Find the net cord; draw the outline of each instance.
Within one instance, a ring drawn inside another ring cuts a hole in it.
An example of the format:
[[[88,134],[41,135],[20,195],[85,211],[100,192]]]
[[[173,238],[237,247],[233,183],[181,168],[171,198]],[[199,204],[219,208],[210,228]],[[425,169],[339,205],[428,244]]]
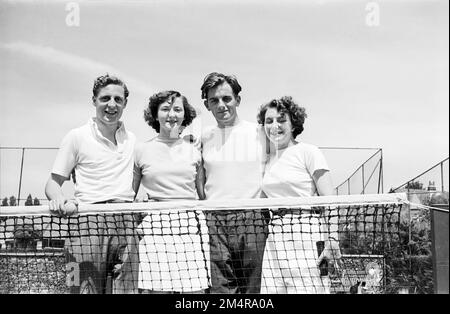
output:
[[[391,193],[387,194],[378,194],[327,196],[303,197],[277,198],[244,199],[230,200],[200,200],[178,201],[150,202],[128,203],[88,204],[78,204],[78,215],[105,213],[122,213],[145,212],[154,210],[165,211],[200,210],[210,211],[266,209],[296,209],[301,208],[308,211],[307,207],[320,206],[328,207],[351,206],[360,206],[390,204],[408,203],[407,197],[407,193]],[[51,216],[48,205],[43,205],[39,206],[10,206],[0,207],[0,216]]]
[[[407,205],[416,207],[424,209],[436,211],[443,212],[448,214],[449,212],[449,210],[447,209],[430,206],[425,205],[417,203],[409,202],[410,201],[406,202]],[[449,205],[447,204],[441,204],[447,206]]]

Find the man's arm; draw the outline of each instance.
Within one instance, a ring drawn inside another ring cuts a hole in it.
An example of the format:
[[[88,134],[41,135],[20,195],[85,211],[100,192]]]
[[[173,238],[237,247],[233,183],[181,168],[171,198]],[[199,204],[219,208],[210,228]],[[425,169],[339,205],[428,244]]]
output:
[[[136,198],[140,187],[142,176],[142,172],[140,168],[136,165],[134,165],[133,176],[133,180],[132,187],[135,193],[135,198]]]
[[[76,206],[76,202],[73,200],[69,201],[64,195],[62,189],[62,184],[69,179],[60,175],[52,173],[50,177],[47,182],[45,189],[45,193],[50,202],[49,203],[49,208],[51,213],[58,216],[64,217],[69,216],[75,214],[77,210]]]

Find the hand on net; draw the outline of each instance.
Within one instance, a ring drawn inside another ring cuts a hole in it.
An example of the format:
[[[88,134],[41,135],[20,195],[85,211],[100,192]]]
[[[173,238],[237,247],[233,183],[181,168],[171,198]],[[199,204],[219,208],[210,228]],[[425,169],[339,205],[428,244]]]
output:
[[[333,274],[338,276],[342,267],[342,262],[341,260],[342,256],[339,245],[338,241],[332,238],[328,238],[324,243],[324,248],[317,261],[318,267],[324,260],[328,263],[329,274]]]
[[[119,264],[115,264],[112,271],[113,277],[113,278],[117,280],[118,279],[119,279],[122,274],[122,268],[123,264],[121,263],[117,263]]]
[[[56,216],[64,218],[77,214],[78,210],[78,203],[74,200],[68,200],[62,197],[60,198],[54,199],[49,201],[49,207],[50,213]]]
[[[139,224],[138,225],[135,230],[135,231],[138,236],[138,237],[140,241],[143,237],[145,233],[144,234],[144,229],[143,222]]]

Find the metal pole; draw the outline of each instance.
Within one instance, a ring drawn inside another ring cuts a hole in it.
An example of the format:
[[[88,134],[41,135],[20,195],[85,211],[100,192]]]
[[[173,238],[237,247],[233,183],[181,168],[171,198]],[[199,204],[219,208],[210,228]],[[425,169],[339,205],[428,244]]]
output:
[[[1,153],[2,153],[2,149],[0,149],[0,196],[0,198],[2,194],[1,191],[1,158],[2,154]]]
[[[350,195],[351,194],[350,189],[350,180],[349,179],[347,180],[348,186],[348,195]]]
[[[392,190],[395,191],[401,188],[407,184],[414,181],[418,178],[432,170],[439,165],[444,163],[449,160],[449,157],[447,157],[447,158],[443,160],[439,163],[436,164],[432,167],[422,173],[410,180],[394,189]]]
[[[444,192],[444,176],[443,167],[443,163],[442,161],[440,165],[441,167],[441,191]]]
[[[381,186],[381,192],[383,195],[384,191],[384,182],[383,169],[384,171],[383,166],[383,152],[381,148],[380,151],[380,155],[381,153],[380,162],[380,170]]]
[[[17,206],[21,205],[20,204],[21,191],[22,179],[23,170],[24,156],[25,148],[22,148],[22,156],[20,172],[19,184],[18,197],[17,202]]]
[[[363,185],[362,194],[365,194],[365,185],[364,170],[364,163],[362,166],[362,183]]]

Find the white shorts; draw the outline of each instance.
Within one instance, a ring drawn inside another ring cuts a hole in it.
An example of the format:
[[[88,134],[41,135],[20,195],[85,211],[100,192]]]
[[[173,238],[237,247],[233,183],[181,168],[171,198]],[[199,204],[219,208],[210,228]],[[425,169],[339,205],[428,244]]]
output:
[[[330,293],[330,285],[328,277],[320,277],[320,271],[317,265],[318,255],[316,242],[323,240],[320,230],[320,222],[319,215],[308,212],[300,214],[294,214],[288,213],[282,216],[274,214],[269,225],[269,233],[264,254],[262,273],[262,280],[261,293],[282,294],[294,293],[299,294],[317,294]]]
[[[159,291],[166,291],[189,292],[203,290],[209,288],[210,268],[210,262],[208,230],[203,212],[188,211],[175,213],[152,213],[145,217],[140,227],[144,230],[144,235],[139,244],[139,273],[138,288]]]

